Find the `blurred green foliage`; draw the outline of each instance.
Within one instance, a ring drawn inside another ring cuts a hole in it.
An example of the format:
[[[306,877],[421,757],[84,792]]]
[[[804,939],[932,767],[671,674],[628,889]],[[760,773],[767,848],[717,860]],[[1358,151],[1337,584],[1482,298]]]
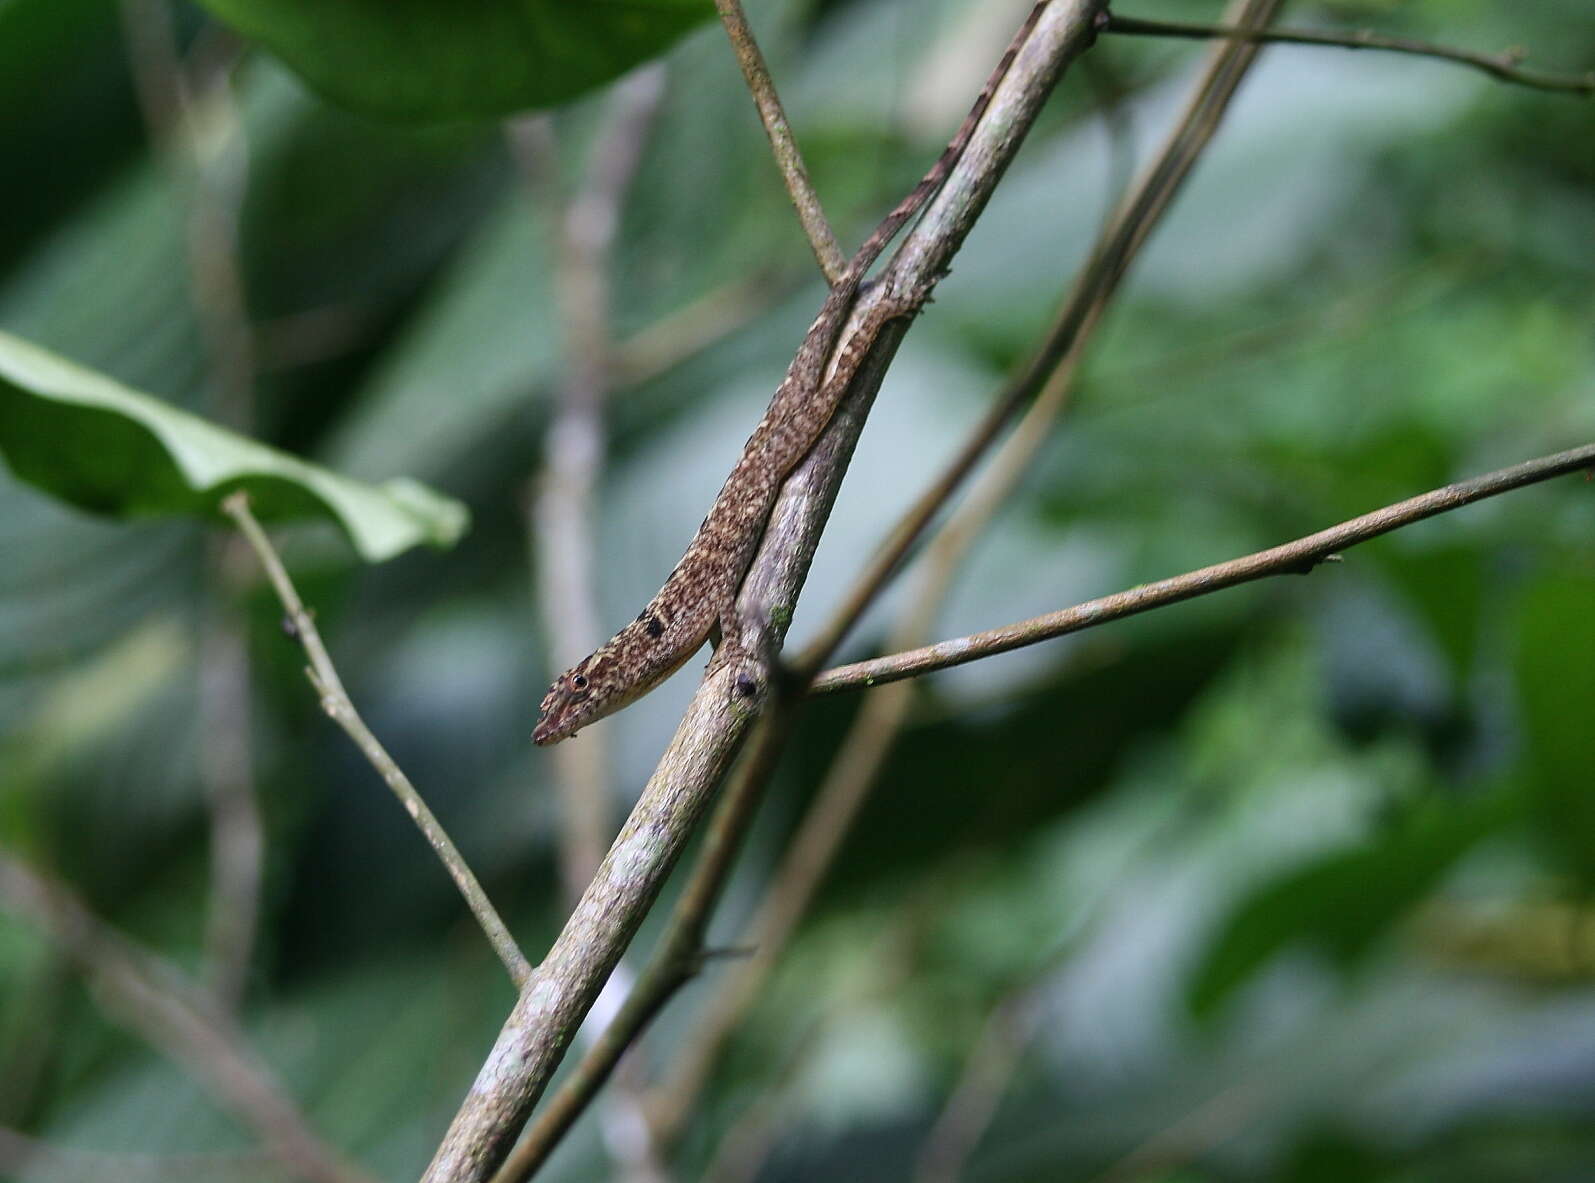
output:
[[[1340,562],[933,677],[816,907],[701,1104],[680,1149],[680,1178],[703,1178],[723,1136],[761,1113],[774,1119],[762,1179],[907,1178],[974,1050],[1012,1045],[969,1179],[1568,1180],[1595,1176],[1595,1009],[1584,889],[1595,863],[1589,723],[1595,688],[1595,492],[1570,478],[1446,515],[1349,552]],[[1413,59],[1284,48],[1266,52],[1186,194],[1139,264],[1088,360],[1076,404],[1020,495],[984,538],[938,628],[952,636],[1279,542],[1447,481],[1595,438],[1595,107]],[[363,569],[320,528],[286,535],[285,553],[356,702],[462,845],[534,959],[560,924],[550,760],[526,741],[549,662],[533,600],[523,507],[563,360],[545,217],[490,123],[407,131],[329,106],[266,53],[242,53],[205,140],[240,187],[239,252],[256,350],[252,436],[356,479],[421,478],[470,506],[473,527],[457,546]],[[268,836],[261,941],[242,1012],[251,1035],[322,1132],[385,1179],[418,1174],[511,1004],[511,989],[415,829],[317,706],[273,599],[251,578],[221,577],[200,526],[93,519],[0,474],[0,841],[69,881],[110,923],[198,970],[207,908],[205,623],[219,613],[248,621],[252,762]],[[706,296],[739,294],[714,342],[615,391],[600,531],[602,620],[627,620],[679,555],[819,302],[821,292],[720,32],[707,28],[670,51],[665,99],[623,215],[611,281],[623,344]],[[216,415],[205,335],[190,292],[186,182],[143,133],[117,7],[99,0],[0,3],[0,328],[180,407]],[[796,621],[799,643],[1044,325],[1133,157],[1149,154],[1182,99],[1199,47],[1108,38],[1067,81],[908,341],[883,390]],[[752,6],[810,164],[845,241],[854,242],[936,153],[1023,7],[917,0]],[[0,1123],[73,1147],[177,1154],[249,1145],[202,1088],[116,1026],[49,941],[0,917]],[[1583,0],[1434,2],[1293,8],[1292,23],[1361,25],[1488,50],[1519,43],[1547,70],[1595,65],[1595,25]],[[857,707],[845,698],[816,705],[715,928],[732,941]],[[691,686],[685,674],[606,725],[618,817],[654,760]],[[556,112],[567,182],[584,166],[605,100],[591,94]],[[592,1116],[553,1163],[550,1178],[616,1177]],[[691,1033],[701,982],[662,1015],[644,1057],[657,1066]],[[226,41],[197,9],[177,21],[192,62],[214,61]],[[1136,14],[1215,18],[1217,4],[1147,2]],[[877,644],[895,600],[870,619],[854,652]]]

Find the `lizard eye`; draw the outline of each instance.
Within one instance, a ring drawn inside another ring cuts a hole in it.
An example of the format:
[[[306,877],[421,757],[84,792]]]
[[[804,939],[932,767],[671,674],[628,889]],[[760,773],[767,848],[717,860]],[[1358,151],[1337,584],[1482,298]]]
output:
[[[572,688],[578,691],[585,691],[589,685],[589,680],[584,674],[574,674],[571,679],[571,684]]]

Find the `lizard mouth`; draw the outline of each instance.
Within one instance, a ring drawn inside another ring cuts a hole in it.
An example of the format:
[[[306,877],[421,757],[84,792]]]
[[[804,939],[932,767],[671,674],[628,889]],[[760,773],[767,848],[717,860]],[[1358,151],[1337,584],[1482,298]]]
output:
[[[545,698],[540,707],[539,715],[532,734],[534,744],[544,746],[557,742],[573,733],[568,724],[562,725],[565,708],[569,704],[570,694],[561,692],[556,686]]]
[[[558,731],[554,719],[546,717],[540,717],[533,730],[532,737],[534,744],[541,746],[546,746],[566,737],[566,735]]]

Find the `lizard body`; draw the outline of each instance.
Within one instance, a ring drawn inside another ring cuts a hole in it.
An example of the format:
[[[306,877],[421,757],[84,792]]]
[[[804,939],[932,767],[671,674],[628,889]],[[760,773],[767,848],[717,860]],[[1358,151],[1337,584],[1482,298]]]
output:
[[[640,698],[683,665],[724,621],[723,636],[735,636],[735,600],[783,481],[810,450],[825,429],[886,322],[904,313],[889,303],[878,306],[845,341],[828,378],[827,369],[866,273],[892,238],[946,180],[1007,69],[1049,0],[1039,0],[1000,60],[953,139],[916,187],[881,221],[833,285],[762,418],[681,560],[643,611],[600,648],[557,678],[542,701],[533,739],[539,746],[554,743]]]

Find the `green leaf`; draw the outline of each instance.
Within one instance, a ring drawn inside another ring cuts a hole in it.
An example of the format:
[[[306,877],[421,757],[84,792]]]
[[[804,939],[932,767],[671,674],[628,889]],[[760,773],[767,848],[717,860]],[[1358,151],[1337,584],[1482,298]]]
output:
[[[1511,824],[1518,815],[1520,799],[1504,792],[1468,801],[1427,808],[1390,833],[1381,834],[1372,844],[1330,852],[1263,885],[1234,910],[1192,978],[1188,993],[1189,1006],[1198,1017],[1207,1017],[1273,955],[1297,943],[1318,949],[1342,967],[1349,967],[1398,919],[1427,895],[1439,878],[1479,840]]]
[[[241,488],[248,491],[254,513],[264,521],[308,517],[329,518],[340,525],[365,561],[383,561],[421,542],[448,547],[463,533],[468,521],[466,507],[413,481],[397,478],[375,488],[340,476],[230,432],[8,334],[0,333],[0,452],[16,475],[64,501],[95,512],[125,516],[188,514],[212,517],[223,495]]]
[[[219,17],[269,47],[316,90],[341,105],[385,117],[424,120],[499,116],[515,110],[558,104],[610,80],[659,53],[713,12],[707,0],[525,0],[295,0],[200,0]]]

